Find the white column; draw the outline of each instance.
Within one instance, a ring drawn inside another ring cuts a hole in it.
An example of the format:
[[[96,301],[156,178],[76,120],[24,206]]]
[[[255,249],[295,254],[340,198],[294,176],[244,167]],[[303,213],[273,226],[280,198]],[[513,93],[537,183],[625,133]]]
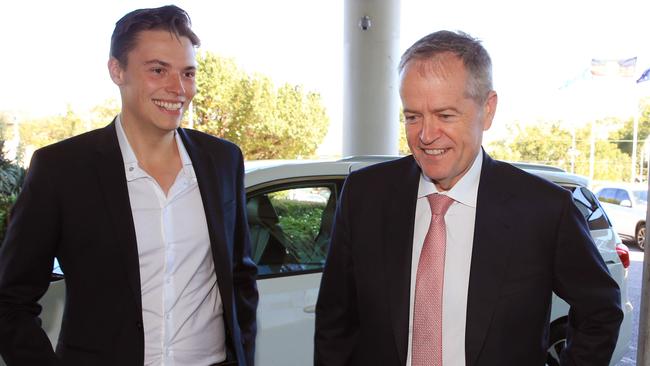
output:
[[[385,155],[398,153],[399,112],[398,77],[397,69],[400,53],[399,47],[400,7],[400,0],[345,0],[344,11],[344,73],[342,150],[343,156],[362,155]]]

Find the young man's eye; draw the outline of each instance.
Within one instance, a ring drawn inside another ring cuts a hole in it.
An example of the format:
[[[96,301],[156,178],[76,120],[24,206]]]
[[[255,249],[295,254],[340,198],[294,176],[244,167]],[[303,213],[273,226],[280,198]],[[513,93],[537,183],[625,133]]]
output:
[[[155,68],[151,69],[152,72],[156,74],[161,74],[165,71],[164,70],[163,68]]]
[[[185,75],[186,78],[194,79],[196,74],[194,71],[190,71],[192,72],[186,72]]]

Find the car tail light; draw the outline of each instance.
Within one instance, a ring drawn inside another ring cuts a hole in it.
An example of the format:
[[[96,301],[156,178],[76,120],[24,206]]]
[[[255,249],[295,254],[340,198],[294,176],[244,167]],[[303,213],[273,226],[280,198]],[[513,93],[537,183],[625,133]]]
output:
[[[625,244],[620,243],[616,245],[616,251],[622,263],[624,268],[628,268],[630,264],[629,249]]]

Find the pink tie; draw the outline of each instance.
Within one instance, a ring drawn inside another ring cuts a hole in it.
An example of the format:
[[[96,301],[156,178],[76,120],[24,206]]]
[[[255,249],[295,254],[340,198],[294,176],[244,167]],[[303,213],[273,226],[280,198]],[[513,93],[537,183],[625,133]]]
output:
[[[427,196],[432,212],[431,222],[425,238],[417,270],[414,311],[412,346],[412,366],[442,366],[442,305],[445,255],[446,235],[444,216],[448,208],[455,201],[447,196],[439,194],[431,194]]]

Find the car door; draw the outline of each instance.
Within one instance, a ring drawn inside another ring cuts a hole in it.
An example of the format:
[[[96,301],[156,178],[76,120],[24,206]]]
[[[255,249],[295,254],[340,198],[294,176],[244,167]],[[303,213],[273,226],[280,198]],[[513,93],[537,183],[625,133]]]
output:
[[[617,217],[618,221],[617,223],[624,234],[631,236],[635,236],[637,223],[643,219],[645,212],[641,215],[637,209],[633,207],[635,200],[630,194],[627,189],[616,189],[616,200],[618,203],[617,211],[618,209]]]
[[[625,196],[624,194],[625,190],[614,188],[604,188],[598,192],[598,199],[606,210],[608,216],[612,222],[614,229],[620,234],[631,236],[634,236],[634,227],[635,223],[630,223],[629,216],[630,207],[624,207],[620,205],[621,201]]]
[[[330,234],[338,195],[343,181],[339,180],[300,181],[286,182],[247,193],[247,211],[250,229],[252,256],[258,267],[258,288],[260,295],[258,310],[258,332],[256,348],[256,364],[260,366],[301,366],[313,363],[313,341],[316,303],[322,271],[328,251]]]

